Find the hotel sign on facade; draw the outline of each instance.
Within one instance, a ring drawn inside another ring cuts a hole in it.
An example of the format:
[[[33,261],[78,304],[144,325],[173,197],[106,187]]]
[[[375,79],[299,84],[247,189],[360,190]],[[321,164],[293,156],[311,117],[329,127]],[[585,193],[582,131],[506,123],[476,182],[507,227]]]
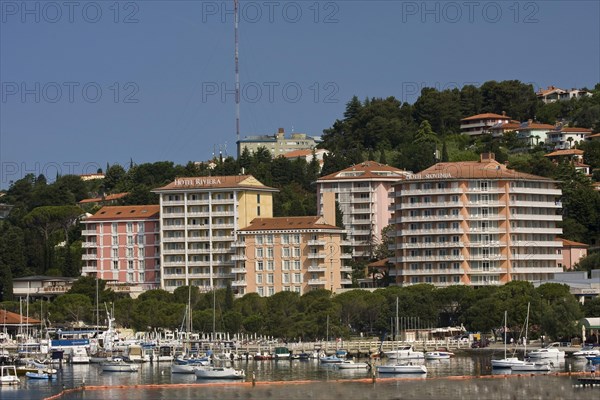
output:
[[[187,178],[183,179],[175,179],[175,186],[202,186],[217,185],[221,184],[221,180],[218,178],[196,178],[192,179]]]

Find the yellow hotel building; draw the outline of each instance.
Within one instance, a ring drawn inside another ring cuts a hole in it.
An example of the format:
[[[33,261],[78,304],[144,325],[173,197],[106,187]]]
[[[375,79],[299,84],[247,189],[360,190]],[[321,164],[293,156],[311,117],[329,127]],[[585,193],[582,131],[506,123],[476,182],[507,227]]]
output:
[[[512,170],[494,160],[494,154],[482,154],[479,161],[439,163],[417,174],[411,175],[395,185],[394,212],[391,222],[395,225],[395,257],[390,260],[396,267],[391,272],[399,285],[429,283],[439,286],[458,284],[477,286],[503,284],[513,280],[538,281],[552,279],[555,273],[560,272],[562,241],[556,237],[563,232],[557,225],[561,220],[561,191],[553,180]]]
[[[270,296],[281,291],[291,291],[303,294],[310,290],[325,289],[335,292],[344,285],[350,285],[352,268],[343,265],[344,260],[351,259],[351,254],[343,254],[341,246],[350,244],[342,241],[343,229],[327,223],[323,216],[299,217],[257,218],[247,227],[240,230],[238,235],[239,241],[234,245],[239,249],[235,259],[237,264],[233,272],[236,273],[236,278],[232,285],[238,296],[254,292],[262,296]]]
[[[173,182],[165,186],[154,190],[160,197],[160,225],[161,235],[160,254],[161,288],[171,292],[179,286],[196,285],[202,290],[210,290],[214,287],[223,288],[234,279],[235,275],[232,271],[236,237],[238,230],[247,227],[254,218],[261,217],[272,218],[273,194],[277,189],[266,186],[250,175],[224,176],[178,178]]]

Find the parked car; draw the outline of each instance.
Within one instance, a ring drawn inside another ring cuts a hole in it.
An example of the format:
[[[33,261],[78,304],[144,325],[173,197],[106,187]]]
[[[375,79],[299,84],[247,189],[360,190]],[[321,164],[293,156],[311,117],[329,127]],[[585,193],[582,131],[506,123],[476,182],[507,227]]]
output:
[[[481,339],[483,340],[476,341],[472,343],[471,348],[481,348],[488,347],[490,342],[486,339]]]

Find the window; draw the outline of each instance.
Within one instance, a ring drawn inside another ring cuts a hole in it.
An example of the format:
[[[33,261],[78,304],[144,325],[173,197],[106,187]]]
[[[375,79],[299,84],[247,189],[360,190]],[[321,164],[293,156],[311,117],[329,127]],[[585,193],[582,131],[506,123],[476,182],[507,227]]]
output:
[[[263,297],[264,295],[264,288],[262,287],[258,287],[257,290],[257,294],[258,292],[259,296]]]
[[[256,248],[256,258],[263,258],[263,252],[264,254],[263,248]]]
[[[118,260],[116,260],[112,261],[112,263],[113,269],[117,270],[119,269]]]
[[[282,283],[285,284],[289,284],[290,282],[290,275],[289,273],[286,273],[282,274]]]
[[[282,269],[285,270],[290,270],[290,261],[288,260],[284,260],[282,265]]]
[[[132,233],[133,231],[133,223],[131,222],[127,222],[126,228],[128,233]]]
[[[257,206],[257,216],[260,216],[261,214],[261,210],[260,206]]]
[[[114,246],[118,246],[118,236],[114,235],[113,237],[112,235],[112,245]]]
[[[289,244],[290,242],[290,238],[289,234],[283,234],[281,237],[282,244]]]
[[[257,194],[257,204],[260,204],[260,200],[261,196],[260,194]]]
[[[144,270],[145,268],[145,261],[143,260],[139,260],[138,263],[138,269],[140,270]],[[143,280],[142,278],[139,279]]]
[[[268,273],[270,274],[267,274],[267,284],[273,284],[274,282],[274,275],[272,273]]]
[[[138,229],[137,227],[138,233],[143,233],[145,229],[144,227],[144,223],[142,222],[138,222]]]
[[[269,247],[265,250],[267,250],[267,258],[268,258],[272,259],[273,257],[273,247]]]
[[[256,270],[258,271],[262,271],[264,268],[263,261],[257,261],[256,266]]]
[[[274,235],[270,234],[266,235],[265,236],[267,245],[268,244],[273,244],[274,239]]]
[[[275,291],[274,292],[274,287],[270,286],[268,288],[268,295],[270,296],[274,295]]]
[[[118,249],[112,249],[112,258],[118,258],[119,254],[118,256]]]
[[[132,246],[134,243],[134,239],[132,235],[128,235],[127,238],[127,245]]]
[[[134,268],[134,264],[133,260],[128,260],[128,269],[132,270]]]
[[[126,251],[126,257],[129,258],[133,258],[133,248],[127,248]]]
[[[296,235],[293,235],[294,242],[295,244],[299,244],[300,242],[300,235],[298,234],[294,234]]]
[[[295,273],[294,276],[294,283],[302,283],[301,274],[299,273]]]
[[[282,257],[290,257],[290,249],[289,247],[286,247],[282,248]]]
[[[294,257],[300,257],[300,248],[298,247],[294,247]]]
[[[118,224],[116,223],[112,223],[112,232],[116,234],[118,231]]]
[[[261,278],[263,278],[262,274],[257,274],[256,277],[256,284],[261,284],[263,283],[263,279]]]
[[[294,269],[296,270],[300,270],[300,262],[299,260],[295,260],[294,263]]]

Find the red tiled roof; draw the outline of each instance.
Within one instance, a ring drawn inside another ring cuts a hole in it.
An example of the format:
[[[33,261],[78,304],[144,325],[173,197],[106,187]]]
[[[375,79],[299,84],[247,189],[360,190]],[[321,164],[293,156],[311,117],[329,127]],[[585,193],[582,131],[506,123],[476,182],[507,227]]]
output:
[[[32,325],[36,325],[41,323],[41,321],[30,317],[29,318],[16,313],[1,309],[0,310],[0,325],[6,324],[7,325],[17,325],[21,324]]]
[[[245,227],[241,231],[275,230],[295,230],[318,229],[336,230],[341,231],[342,229],[336,226],[330,225],[325,222],[322,217],[316,216],[309,216],[307,217],[286,217],[264,218],[257,218],[253,219],[249,226]]]
[[[123,193],[119,193],[107,195],[108,196],[93,198],[80,200],[78,204],[95,203],[104,202],[116,200],[120,199],[128,195],[128,191]]]
[[[119,220],[126,219],[124,220],[155,219],[159,219],[160,205],[139,205],[137,206],[106,206],[102,208],[92,216],[86,219],[86,221],[107,220]]]
[[[519,130],[541,129],[545,129],[550,130],[555,129],[555,125],[536,123],[531,123],[524,126]]]
[[[551,179],[530,174],[520,172],[510,169],[503,165],[492,159],[493,160],[475,161],[449,162],[438,163],[430,167],[423,171],[408,177],[406,181],[415,180],[434,180],[438,181],[446,179],[484,179],[535,180],[552,181]]]
[[[548,89],[544,90],[545,89],[541,89],[536,93],[540,96],[544,96],[555,91],[560,91],[565,92],[565,90],[553,86],[549,86]]]
[[[565,150],[558,150],[547,154],[544,156],[549,157],[568,156],[575,155],[579,156],[584,154],[584,150],[574,149],[567,149]]]
[[[585,247],[585,248],[589,247],[589,245],[582,243],[565,239],[563,238],[559,238],[563,243],[563,247]]]
[[[461,121],[466,121],[484,119],[505,119],[510,120],[510,117],[505,115],[501,115],[493,113],[483,113],[485,114],[480,114],[461,119]]]
[[[177,178],[172,182],[165,186],[153,190],[153,192],[184,190],[187,189],[205,189],[224,188],[222,189],[244,188],[260,190],[277,191],[277,189],[266,186],[251,175],[236,175],[234,176],[211,176],[183,177]]]
[[[564,127],[560,129],[560,132],[569,133],[592,133],[592,130],[587,128],[571,127]]]
[[[504,130],[515,130],[519,128],[521,124],[519,122],[513,123],[515,122],[506,122],[508,123],[503,123],[500,125],[495,126],[490,129],[497,130],[501,129]]]
[[[317,182],[332,180],[357,180],[361,179],[384,180],[397,180],[404,179],[407,172],[403,170],[373,161],[365,161],[337,172],[324,176],[318,179]]]
[[[288,158],[304,157],[308,156],[312,154],[312,150],[309,150],[305,149],[303,150],[297,150],[293,151],[283,154],[283,157]]]

